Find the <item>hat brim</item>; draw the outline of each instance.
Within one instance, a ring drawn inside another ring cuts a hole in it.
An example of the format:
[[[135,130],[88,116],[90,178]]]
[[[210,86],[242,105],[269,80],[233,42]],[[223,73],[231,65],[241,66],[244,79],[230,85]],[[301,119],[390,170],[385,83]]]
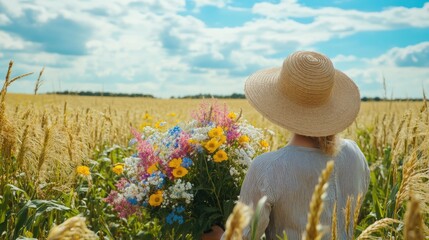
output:
[[[253,74],[246,80],[245,87],[245,93],[246,97],[252,106],[265,117],[272,122],[290,131],[301,135],[318,137],[336,134],[342,131],[352,124],[359,112],[360,106],[360,96],[358,88],[354,82],[345,74],[336,69],[334,84],[332,90],[330,99],[324,104],[314,107],[303,106],[293,101],[278,89],[278,79],[282,68],[272,68],[259,71]]]

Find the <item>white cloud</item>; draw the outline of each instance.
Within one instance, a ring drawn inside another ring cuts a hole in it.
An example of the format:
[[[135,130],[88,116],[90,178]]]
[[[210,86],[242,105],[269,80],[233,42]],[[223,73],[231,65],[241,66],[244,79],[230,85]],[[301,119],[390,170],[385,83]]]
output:
[[[227,6],[227,4],[231,1],[229,0],[194,0],[195,4],[195,8],[198,9],[205,6],[214,6],[219,8],[223,8],[223,7]]]
[[[0,50],[22,50],[27,48],[36,47],[37,44],[32,43],[24,40],[18,37],[13,36],[6,32],[0,31],[0,40],[1,38],[0,45]]]
[[[8,16],[2,13],[0,13],[0,25],[10,24],[9,23],[11,22],[9,18],[7,17]]]
[[[309,25],[326,25],[320,30],[330,30],[333,32],[340,32],[347,35],[351,32],[365,31],[384,30],[397,28],[401,28],[406,26],[413,27],[429,27],[429,3],[425,3],[424,8],[416,8],[394,7],[382,10],[381,12],[366,12],[355,10],[346,10],[339,8],[328,7],[316,8],[307,7],[299,4],[297,0],[285,0],[278,3],[258,3],[253,6],[253,12],[268,18],[279,20],[294,18],[314,18],[314,22]]]
[[[389,66],[412,66],[429,67],[429,42],[423,42],[418,44],[405,47],[406,48],[394,48],[390,50],[386,53],[376,59],[372,60],[376,64],[381,64]]]
[[[334,64],[338,63],[351,62],[357,61],[359,59],[356,56],[352,55],[344,55],[340,54],[338,55],[331,59],[331,60]]]
[[[236,27],[209,27],[202,20],[184,13],[186,6],[186,0],[163,1],[153,0],[134,1],[130,0],[102,1],[98,0],[76,2],[40,0],[35,5],[32,1],[18,3],[14,1],[0,0],[0,4],[5,10],[0,16],[0,24],[13,24],[15,19],[25,18],[29,11],[35,16],[36,24],[49,23],[54,19],[61,18],[88,27],[87,39],[82,40],[85,52],[80,55],[64,55],[45,51],[37,44],[17,35],[0,30],[0,49],[9,50],[23,71],[37,71],[46,64],[45,76],[55,87],[61,82],[61,89],[80,90],[86,88],[96,91],[103,86],[106,91],[142,92],[164,97],[202,93],[228,94],[234,92],[242,92],[242,84],[247,75],[258,69],[281,65],[283,60],[281,55],[300,49],[314,49],[315,44],[364,31],[386,30],[410,26],[415,27],[429,27],[429,2],[422,8],[391,8],[378,12],[366,12],[333,8],[321,8],[317,9],[303,6],[295,0],[284,1],[279,4],[265,3],[255,4],[251,11],[259,16]],[[359,79],[361,84],[373,84],[380,80],[380,71],[394,72],[395,76],[388,76],[393,79],[402,74],[397,69],[406,71],[414,69],[398,68],[396,60],[389,65],[387,60],[394,58],[399,60],[405,54],[412,61],[423,61],[417,46],[409,50],[398,49],[366,62],[352,55],[339,55],[333,59],[334,63],[356,63],[356,67],[349,68],[348,73]],[[221,8],[231,8],[227,0],[195,0],[196,9],[206,6],[213,6]],[[415,82],[420,80],[426,72],[418,69]],[[294,18],[308,17],[311,21],[307,23],[303,23]],[[21,84],[13,89],[25,88],[26,84]],[[9,52],[0,58],[9,57]]]
[[[363,96],[376,97],[374,96],[384,97],[383,80],[384,77],[387,87],[387,97],[390,97],[392,93],[394,98],[404,98],[409,97],[418,98],[422,97],[423,88],[429,87],[429,68],[427,66],[412,66],[408,64],[398,64],[412,56],[427,56],[429,47],[428,41],[418,44],[401,48],[392,48],[385,53],[377,57],[369,59],[363,59],[352,56],[346,56],[339,55],[333,58],[335,62],[340,63],[344,61],[354,63],[354,67],[344,70],[345,73],[355,81],[363,92]],[[426,64],[429,62],[426,57]]]

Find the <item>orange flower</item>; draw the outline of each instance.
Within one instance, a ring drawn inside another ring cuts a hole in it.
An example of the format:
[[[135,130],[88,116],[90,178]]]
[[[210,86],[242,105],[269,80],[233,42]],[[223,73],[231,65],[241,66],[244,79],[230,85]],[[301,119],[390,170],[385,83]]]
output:
[[[163,195],[162,191],[157,191],[156,193],[152,194],[149,198],[149,204],[152,206],[160,206],[163,201]]]
[[[173,168],[177,168],[181,165],[182,161],[182,159],[180,158],[175,158],[171,160],[168,164],[169,167]]]
[[[227,153],[223,150],[219,150],[219,152],[218,150],[214,156],[213,155],[214,162],[220,162],[224,161],[228,159],[228,157]]]
[[[185,168],[181,166],[180,166],[176,168],[172,171],[173,176],[177,178],[180,178],[184,176],[188,173],[188,170]]]

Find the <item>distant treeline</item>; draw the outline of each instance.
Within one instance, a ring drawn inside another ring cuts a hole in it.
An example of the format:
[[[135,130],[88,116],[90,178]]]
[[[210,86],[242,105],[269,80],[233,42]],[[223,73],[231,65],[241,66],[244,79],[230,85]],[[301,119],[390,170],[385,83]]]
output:
[[[63,91],[61,92],[48,92],[47,94],[69,95],[88,96],[99,96],[122,97],[136,97],[153,98],[157,98],[150,94],[130,93],[132,94],[122,93],[99,92],[83,91]],[[219,95],[205,94],[189,95],[178,97],[172,96],[171,99],[208,99],[212,98],[221,99],[245,99],[245,95],[238,93],[234,93],[230,95]],[[404,98],[386,99],[378,97],[363,97],[360,99],[364,102],[393,101],[423,101],[423,98]]]
[[[230,95],[217,95],[207,94],[189,95],[181,97],[171,97],[171,99],[176,99],[174,98],[181,99],[205,99],[209,98],[224,99],[245,99],[245,95],[243,94],[234,93]]]
[[[423,98],[402,98],[386,99],[378,97],[371,97],[373,98],[367,97],[360,98],[362,99],[360,100],[364,102],[369,101],[373,101],[377,102],[382,101],[423,101]]]
[[[64,91],[60,92],[48,92],[47,94],[69,95],[88,96],[101,96],[120,97],[138,97],[151,98],[155,98],[154,96],[149,94],[131,93],[130,94],[124,93],[120,93],[100,92],[82,91],[76,92],[78,91]]]

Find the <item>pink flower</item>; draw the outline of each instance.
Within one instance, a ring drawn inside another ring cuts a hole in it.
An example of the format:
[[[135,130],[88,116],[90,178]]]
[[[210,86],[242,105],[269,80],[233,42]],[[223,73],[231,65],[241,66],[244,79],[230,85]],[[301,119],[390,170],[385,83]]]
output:
[[[127,179],[123,178],[121,178],[115,185],[118,189],[119,190],[123,190],[125,188],[126,184],[128,184],[129,183]]]
[[[118,194],[119,193],[115,191],[111,191],[111,193],[103,200],[106,202],[113,207],[113,208],[118,214],[120,218],[128,218],[130,215],[138,213],[139,208],[137,205],[135,206],[128,202],[123,196]]]

